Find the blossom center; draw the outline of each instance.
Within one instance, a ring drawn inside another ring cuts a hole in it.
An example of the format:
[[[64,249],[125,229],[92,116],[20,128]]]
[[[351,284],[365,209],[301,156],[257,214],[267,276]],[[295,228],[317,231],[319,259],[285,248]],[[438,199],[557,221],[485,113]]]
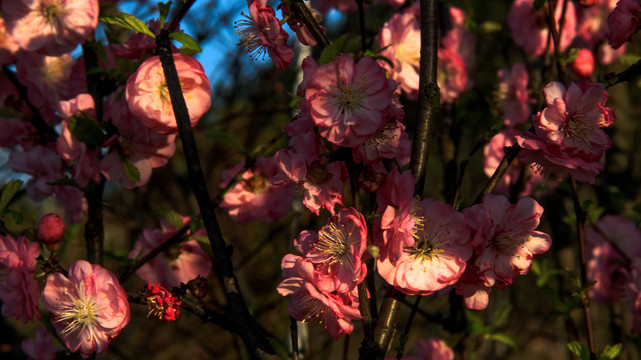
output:
[[[570,114],[566,111],[565,118],[566,118],[561,127],[560,131],[564,133],[565,138],[575,143],[581,143],[579,144],[589,145],[589,141],[587,139],[587,130],[582,120],[583,116],[576,114]]]
[[[58,316],[57,322],[61,322],[70,321],[60,334],[67,335],[74,332],[79,329],[86,329],[93,333],[93,329],[98,322],[97,317],[97,311],[94,299],[84,297],[84,284],[81,284],[78,290],[79,297],[72,297],[72,301],[66,305],[66,307]]]
[[[338,90],[335,99],[335,101],[338,106],[341,113],[346,115],[351,114],[351,112],[358,109],[362,107],[362,99],[361,95],[360,88],[356,88],[351,84],[349,84]]]
[[[299,305],[302,310],[303,308],[306,315],[302,321],[302,322],[306,322],[319,321],[322,325],[322,319],[319,319],[324,313],[326,307],[322,301],[312,296],[308,292],[299,297]]]
[[[349,258],[349,247],[347,243],[347,239],[352,233],[348,233],[343,224],[338,225],[334,223],[330,223],[329,225],[323,227],[318,233],[319,241],[315,244],[315,248],[320,252],[327,254],[328,258],[325,263],[329,266],[336,264],[342,265],[347,258]]]
[[[240,40],[238,44],[244,47],[246,52],[249,56],[251,60],[255,60],[259,58],[264,61],[267,50],[261,36],[262,32],[260,28],[249,15],[241,12],[241,15],[247,18],[234,22],[234,26],[236,29],[236,33],[240,36]],[[267,31],[271,29],[268,27],[263,30]]]
[[[52,4],[48,5],[43,5],[42,9],[41,9],[43,17],[44,17],[46,22],[50,24],[53,24],[57,22],[61,14],[62,10],[59,5],[55,4]]]

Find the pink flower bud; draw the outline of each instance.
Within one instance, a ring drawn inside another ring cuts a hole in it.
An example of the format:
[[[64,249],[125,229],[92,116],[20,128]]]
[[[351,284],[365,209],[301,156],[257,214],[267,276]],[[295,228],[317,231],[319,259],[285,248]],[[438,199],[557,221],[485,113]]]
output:
[[[65,223],[63,219],[58,215],[54,213],[50,213],[43,216],[40,220],[38,226],[38,236],[45,244],[49,250],[56,250],[49,247],[56,247],[64,234],[65,230]]]
[[[587,78],[591,76],[594,70],[595,66],[595,61],[593,53],[589,50],[584,48],[585,49],[580,49],[576,58],[570,65],[570,67],[574,74],[582,78]]]

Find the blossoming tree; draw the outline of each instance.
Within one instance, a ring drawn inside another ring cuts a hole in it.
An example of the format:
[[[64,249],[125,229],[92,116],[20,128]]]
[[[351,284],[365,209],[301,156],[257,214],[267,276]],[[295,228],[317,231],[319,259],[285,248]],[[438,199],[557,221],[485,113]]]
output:
[[[640,24],[641,4],[636,0],[519,0],[500,2],[413,0],[252,0],[222,3],[211,0],[164,2],[101,0],[0,0],[0,143],[5,159],[0,178],[0,299],[2,319],[0,357],[39,359],[74,358],[305,358],[339,356],[364,359],[638,358],[641,327],[641,214],[637,147],[640,50],[634,42]],[[210,75],[205,68],[211,59],[197,54],[226,36],[236,36],[237,45]]]

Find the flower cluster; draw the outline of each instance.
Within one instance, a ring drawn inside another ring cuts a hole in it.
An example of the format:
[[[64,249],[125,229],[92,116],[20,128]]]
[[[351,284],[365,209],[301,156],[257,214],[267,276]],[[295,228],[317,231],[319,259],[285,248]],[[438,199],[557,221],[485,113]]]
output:
[[[180,315],[180,311],[179,307],[182,302],[177,299],[174,295],[159,284],[153,284],[149,283],[147,287],[146,291],[142,298],[147,305],[149,309],[148,315],[152,315],[157,316],[160,320],[172,321],[176,320],[178,315]]]

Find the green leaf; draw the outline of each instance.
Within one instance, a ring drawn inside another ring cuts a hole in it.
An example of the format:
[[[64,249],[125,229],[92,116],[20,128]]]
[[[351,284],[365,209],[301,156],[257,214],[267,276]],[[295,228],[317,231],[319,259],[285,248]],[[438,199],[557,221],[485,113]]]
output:
[[[330,62],[339,55],[349,36],[349,34],[343,34],[332,42],[329,46],[325,47],[322,52],[318,61],[319,65],[323,65]]]
[[[578,48],[571,48],[567,55],[566,59],[566,63],[568,64],[574,62],[578,56],[579,50]]]
[[[621,343],[614,345],[610,346],[610,345],[606,346],[604,350],[600,356],[600,360],[612,360],[617,358],[621,353],[623,349],[623,345]]]
[[[490,335],[489,339],[497,341],[505,344],[509,346],[515,350],[516,351],[518,351],[519,347],[519,343],[517,339],[514,337],[510,335],[503,333],[495,333]]]
[[[24,119],[25,115],[18,111],[14,109],[7,107],[1,107],[0,110],[0,117],[9,118]]]
[[[499,309],[493,320],[492,326],[495,327],[501,326],[511,311],[512,309],[512,305],[508,304]]]
[[[84,115],[73,115],[69,118],[68,127],[72,134],[80,141],[90,146],[99,147],[102,145],[103,138],[103,134],[102,130],[95,120],[88,117],[89,116],[82,114]]]
[[[546,2],[546,0],[535,0],[533,5],[534,9],[538,10],[542,8],[542,7]]]
[[[215,141],[220,142],[233,148],[241,153],[245,153],[242,145],[237,138],[227,133],[215,128],[211,128],[206,132],[206,136],[213,138]]]
[[[480,315],[475,312],[471,310],[465,310],[466,317],[468,321],[468,328],[471,333],[480,334],[486,333],[491,330],[486,326],[485,327],[484,321]]]
[[[196,40],[189,35],[182,32],[174,32],[169,34],[169,37],[179,42],[183,45],[180,49],[182,54],[183,50],[184,49],[194,53],[192,54],[198,53],[202,51],[202,49],[199,45]]]
[[[177,228],[181,228],[184,224],[181,216],[175,211],[171,209],[163,209],[157,210],[152,212],[154,216],[162,219],[173,225],[173,226]]]
[[[10,201],[15,195],[23,184],[22,180],[12,180],[5,184],[2,188],[2,194],[0,198],[0,213],[2,213]]]
[[[100,21],[109,24],[120,26],[141,33],[146,34],[154,38],[157,36],[141,21],[134,16],[126,13],[116,13],[118,14],[98,17]]]
[[[159,13],[159,20],[160,24],[159,28],[162,29],[164,25],[165,21],[166,18],[169,12],[170,7],[172,3],[172,1],[168,1],[165,3],[160,2],[158,3]]]
[[[129,179],[136,182],[140,182],[141,177],[140,176],[140,170],[128,159],[124,157],[121,157],[121,161],[122,161],[125,172],[125,173]]]
[[[15,224],[20,225],[21,225],[23,221],[23,217],[21,213],[17,211],[11,209],[7,209],[6,208],[5,213],[10,215],[15,223]]]
[[[590,358],[588,349],[581,343],[576,341],[567,344],[569,350],[582,360],[590,360],[589,356]]]

